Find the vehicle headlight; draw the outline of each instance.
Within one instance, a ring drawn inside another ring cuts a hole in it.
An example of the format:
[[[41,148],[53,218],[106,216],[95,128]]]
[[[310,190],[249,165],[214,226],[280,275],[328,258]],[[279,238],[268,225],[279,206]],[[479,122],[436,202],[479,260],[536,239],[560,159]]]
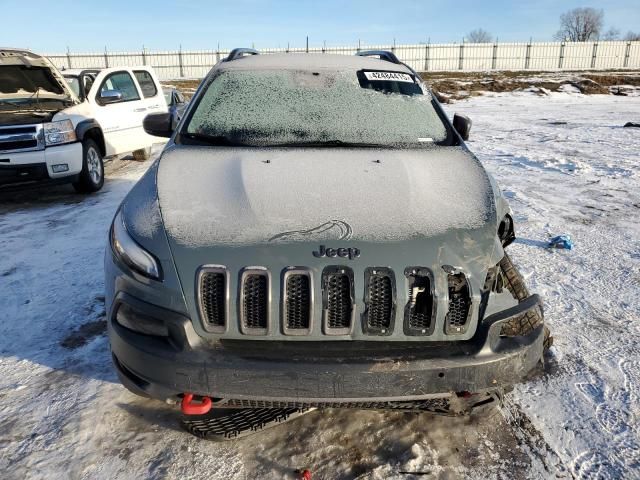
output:
[[[69,119],[46,123],[44,125],[44,138],[46,146],[58,145],[67,143],[76,142],[77,138],[73,124]]]
[[[161,277],[161,270],[158,262],[152,255],[137,244],[133,238],[127,232],[123,219],[121,211],[119,211],[114,219],[111,230],[111,246],[116,257],[133,270],[142,275],[159,281]]]

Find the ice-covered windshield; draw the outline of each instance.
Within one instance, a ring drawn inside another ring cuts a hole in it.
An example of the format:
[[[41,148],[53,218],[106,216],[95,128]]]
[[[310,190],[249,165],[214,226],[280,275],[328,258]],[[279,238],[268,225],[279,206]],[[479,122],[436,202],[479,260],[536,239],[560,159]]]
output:
[[[208,86],[185,129],[185,136],[249,145],[264,146],[331,143],[335,144],[397,146],[422,146],[446,140],[448,131],[433,105],[431,96],[421,89],[410,74],[387,72],[356,72],[281,70],[230,70],[221,72]]]
[[[9,99],[39,99],[68,97],[67,93],[53,75],[51,69],[42,67],[38,67],[19,65],[0,65],[0,98]]]

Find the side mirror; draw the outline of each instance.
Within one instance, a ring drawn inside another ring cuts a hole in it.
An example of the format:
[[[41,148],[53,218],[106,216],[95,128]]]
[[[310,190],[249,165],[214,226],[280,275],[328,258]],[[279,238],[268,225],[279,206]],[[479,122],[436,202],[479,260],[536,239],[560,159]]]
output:
[[[153,113],[146,116],[143,121],[143,127],[146,133],[153,136],[170,138],[173,132],[172,118],[170,113]]]
[[[114,103],[118,102],[122,100],[122,93],[117,90],[105,90],[100,93],[99,98],[101,104],[107,104]]]
[[[458,133],[465,141],[469,139],[469,136],[472,124],[472,121],[466,116],[458,114],[455,114],[453,120],[453,126]]]

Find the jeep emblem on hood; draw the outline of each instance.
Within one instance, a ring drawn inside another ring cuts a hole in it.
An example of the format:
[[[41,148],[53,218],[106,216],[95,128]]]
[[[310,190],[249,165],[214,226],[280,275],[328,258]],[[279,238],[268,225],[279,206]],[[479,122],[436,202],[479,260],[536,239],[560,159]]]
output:
[[[360,257],[360,250],[357,248],[327,248],[323,245],[320,245],[319,250],[312,252],[314,256],[318,258],[327,257],[333,258],[338,257],[353,259]]]

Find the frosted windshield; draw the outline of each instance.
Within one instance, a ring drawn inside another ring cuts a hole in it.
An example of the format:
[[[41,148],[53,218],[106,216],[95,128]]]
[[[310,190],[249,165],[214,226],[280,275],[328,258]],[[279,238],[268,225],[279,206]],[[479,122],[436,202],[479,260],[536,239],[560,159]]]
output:
[[[394,93],[386,79],[384,89],[371,88],[371,82],[362,83],[355,72],[274,70],[254,71],[232,70],[223,72],[210,83],[186,128],[187,133],[226,139],[238,143],[262,146],[332,142],[389,146],[410,144],[421,145],[444,140],[447,136],[446,128],[432,104],[431,95],[423,93],[417,83],[410,94]]]

